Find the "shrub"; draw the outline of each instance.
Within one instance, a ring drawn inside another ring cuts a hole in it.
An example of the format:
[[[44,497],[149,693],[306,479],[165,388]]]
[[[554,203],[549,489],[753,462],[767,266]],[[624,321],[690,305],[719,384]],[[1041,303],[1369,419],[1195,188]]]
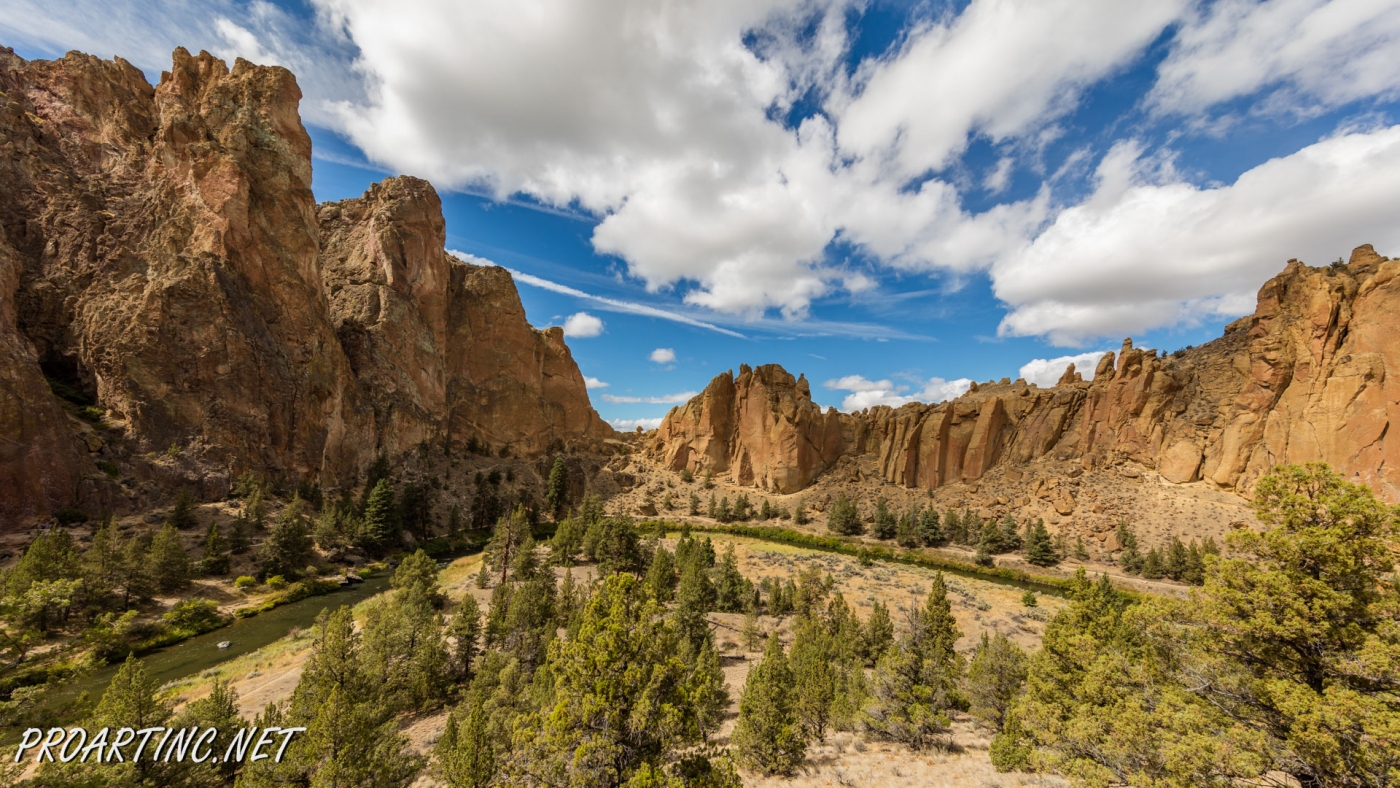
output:
[[[254,586],[258,583],[255,578],[251,576],[243,575],[245,576],[239,576],[234,582],[235,589],[245,590]]]
[[[59,524],[66,526],[86,522],[90,519],[87,512],[77,507],[66,507],[55,512],[55,518]]]
[[[272,575],[266,579],[265,584],[269,589],[276,590],[280,590],[285,589],[288,585],[287,580],[281,575]]]
[[[190,599],[178,603],[171,610],[164,614],[163,619],[170,627],[186,637],[216,629],[224,623],[224,619],[218,610],[218,606],[213,601],[204,599]]]

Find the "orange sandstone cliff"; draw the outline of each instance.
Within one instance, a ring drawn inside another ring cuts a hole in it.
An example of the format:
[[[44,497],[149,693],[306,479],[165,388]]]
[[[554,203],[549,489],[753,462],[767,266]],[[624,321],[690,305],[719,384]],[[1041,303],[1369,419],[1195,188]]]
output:
[[[1391,501],[1400,501],[1400,440],[1387,435],[1400,407],[1400,260],[1388,260],[1362,245],[1347,264],[1314,269],[1295,260],[1260,289],[1256,312],[1229,325],[1220,339],[1166,356],[1125,343],[1120,353],[1103,356],[1090,383],[1071,367],[1055,387],[1044,389],[1021,381],[981,384],[953,401],[839,414],[812,404],[807,383],[774,366],[719,375],[702,394],[667,415],[648,447],[651,454],[672,468],[729,475],[731,481],[787,494],[803,488],[842,455],[873,455],[884,479],[903,486],[931,488],[979,479],[995,466],[1020,467],[1045,459],[1078,461],[1087,469],[1127,463],[1153,470],[1171,484],[1200,480],[1248,496],[1259,478],[1276,464],[1322,460]]]
[[[613,434],[590,407],[583,381],[558,330],[531,329],[507,271],[464,264],[446,255],[440,203],[430,184],[412,178],[389,179],[360,198],[317,207],[311,189],[311,142],[298,116],[300,92],[290,71],[175,51],[171,68],[154,88],[132,64],[74,53],[54,61],[27,61],[0,47],[0,528],[68,506],[123,509],[150,503],[182,484],[204,497],[221,494],[235,475],[250,469],[293,484],[348,485],[381,453],[391,458],[421,444],[479,442],[525,454],[595,442]]]

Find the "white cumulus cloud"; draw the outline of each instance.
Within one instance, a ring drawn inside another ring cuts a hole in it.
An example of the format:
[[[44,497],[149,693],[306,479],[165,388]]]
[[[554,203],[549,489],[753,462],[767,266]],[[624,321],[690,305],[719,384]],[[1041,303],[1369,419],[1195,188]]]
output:
[[[670,348],[658,348],[649,353],[649,359],[653,362],[659,364],[670,364],[675,362],[677,357],[674,350]]]
[[[1069,364],[1074,364],[1077,372],[1081,374],[1084,380],[1093,380],[1097,363],[1105,351],[1096,351],[1072,355],[1062,356],[1049,359],[1033,359],[1022,366],[1019,371],[1019,376],[1028,382],[1043,387],[1052,387],[1060,380]]]
[[[891,380],[885,379],[872,381],[860,375],[850,375],[826,381],[823,385],[828,389],[852,392],[844,397],[840,409],[845,412],[853,412],[880,405],[896,407],[912,402],[935,403],[955,398],[966,392],[973,382],[969,379],[946,380],[937,376],[921,382],[921,388],[911,391],[911,386],[895,385]]]
[[[615,428],[622,430],[630,430],[639,427],[645,430],[651,430],[659,427],[664,417],[656,417],[652,418],[641,418],[631,419],[619,418],[610,420],[610,424]]]
[[[585,376],[585,380],[586,388],[590,390],[597,389],[608,388],[610,384],[595,377]]]
[[[601,319],[586,312],[579,312],[569,316],[565,321],[563,326],[565,335],[570,337],[585,338],[596,337],[603,333],[604,323]]]
[[[1251,312],[1258,286],[1295,257],[1317,266],[1345,256],[1359,243],[1372,243],[1382,255],[1400,248],[1400,224],[1394,221],[1395,208],[1400,203],[1400,126],[1341,134],[1264,163],[1242,174],[1233,184],[1203,187],[1179,179],[1168,169],[1154,168],[1134,143],[1120,143],[1101,161],[1096,192],[1084,202],[1061,212],[1049,228],[1021,251],[992,266],[994,294],[1013,308],[998,328],[1002,336],[1045,336],[1056,345],[1079,346],[1095,337],[1128,335],[1212,316],[1227,317]]]

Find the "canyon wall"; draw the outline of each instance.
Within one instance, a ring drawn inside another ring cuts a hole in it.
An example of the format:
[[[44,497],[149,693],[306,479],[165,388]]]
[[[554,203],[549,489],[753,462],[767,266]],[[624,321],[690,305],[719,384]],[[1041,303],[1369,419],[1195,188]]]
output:
[[[597,441],[612,434],[589,406],[584,383],[558,331],[538,332],[529,326],[508,272],[464,264],[446,255],[439,199],[429,183],[393,178],[354,200],[317,207],[311,188],[311,142],[298,116],[299,90],[291,72],[176,50],[171,68],[154,88],[132,64],[74,53],[54,61],[26,61],[0,48],[0,522],[7,524],[68,506],[121,508],[185,484],[204,496],[221,494],[233,476],[250,469],[293,483],[350,484],[382,452],[392,457],[424,443],[480,441],[525,454]]]
[[[1088,383],[1071,366],[1055,387],[1043,389],[1020,380],[977,385],[958,399],[932,405],[912,403],[899,408],[878,407],[852,414],[820,413],[804,381],[796,386],[781,368],[763,367],[765,380],[783,381],[780,396],[739,397],[736,393],[770,387],[723,373],[699,396],[668,414],[648,448],[651,454],[675,469],[729,474],[734,482],[786,493],[805,486],[842,454],[871,455],[884,479],[900,485],[929,488],[977,480],[996,465],[1023,466],[1043,458],[1078,461],[1087,469],[1127,462],[1151,469],[1173,484],[1200,480],[1248,496],[1259,478],[1277,464],[1324,460],[1353,480],[1368,484],[1387,500],[1400,502],[1400,441],[1387,437],[1390,423],[1400,417],[1400,280],[1400,264],[1362,245],[1347,264],[1314,269],[1295,260],[1260,289],[1256,312],[1229,325],[1222,338],[1166,356],[1125,343],[1121,351],[1104,355]]]

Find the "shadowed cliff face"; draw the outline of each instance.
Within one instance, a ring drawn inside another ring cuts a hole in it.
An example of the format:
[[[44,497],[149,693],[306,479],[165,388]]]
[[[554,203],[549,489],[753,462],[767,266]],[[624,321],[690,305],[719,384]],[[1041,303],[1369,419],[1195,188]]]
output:
[[[28,62],[0,49],[0,398],[0,519],[38,515],[69,504],[123,509],[178,483],[216,496],[244,469],[332,486],[350,483],[381,451],[392,457],[424,442],[478,438],[529,453],[612,435],[589,406],[583,381],[560,337],[530,328],[507,272],[483,273],[446,256],[440,203],[430,184],[394,178],[358,199],[317,208],[311,188],[311,144],[297,113],[300,91],[287,70],[192,55],[181,49],[155,89],[131,64],[73,53],[60,60]],[[106,427],[94,430],[64,412],[50,384],[105,411]],[[95,469],[97,460],[116,461],[145,492],[113,483]],[[149,458],[173,446],[180,450],[178,464]]]
[[[1173,484],[1201,480],[1248,496],[1259,478],[1277,464],[1322,460],[1393,501],[1400,500],[1400,442],[1388,437],[1390,423],[1400,418],[1400,325],[1400,261],[1387,260],[1363,245],[1345,267],[1311,268],[1295,261],[1261,288],[1256,313],[1230,325],[1222,339],[1166,357],[1125,344],[1119,354],[1106,353],[1090,383],[1070,368],[1055,388],[1041,389],[1021,381],[983,384],[950,402],[875,408],[853,414],[820,413],[805,385],[777,367],[717,377],[702,394],[667,415],[650,446],[651,453],[674,468],[729,474],[734,481],[780,492],[800,490],[843,454],[873,454],[885,480],[910,487],[937,487],[959,481],[976,481],[995,465],[1021,466],[1046,457],[1080,462],[1086,469],[1129,461],[1154,470]],[[1067,499],[1060,506],[1067,514],[1075,504]]]

